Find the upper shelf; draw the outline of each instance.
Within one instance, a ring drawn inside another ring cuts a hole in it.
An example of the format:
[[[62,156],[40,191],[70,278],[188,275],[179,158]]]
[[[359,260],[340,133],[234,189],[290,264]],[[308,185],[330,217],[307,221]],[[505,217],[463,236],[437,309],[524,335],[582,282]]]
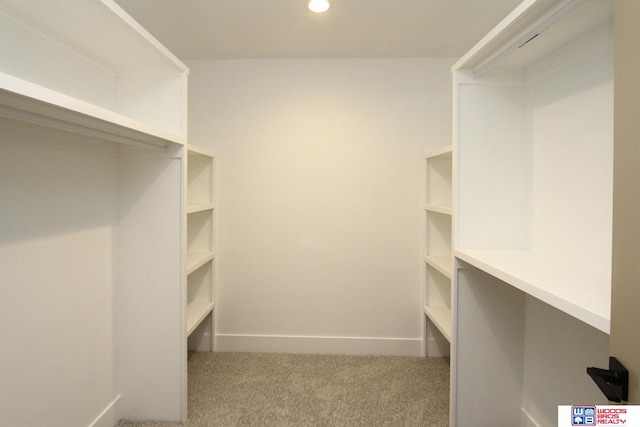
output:
[[[521,68],[532,64],[560,47],[613,18],[613,6],[610,0],[525,0],[510,14],[482,39],[452,67],[452,71],[471,70],[476,78],[496,67]]]
[[[187,84],[188,68],[173,55],[111,0],[62,0],[54,2],[43,0],[0,0],[0,103],[2,116],[83,133],[97,129],[97,136],[121,142],[133,141],[165,146],[169,143],[186,144],[186,116]]]

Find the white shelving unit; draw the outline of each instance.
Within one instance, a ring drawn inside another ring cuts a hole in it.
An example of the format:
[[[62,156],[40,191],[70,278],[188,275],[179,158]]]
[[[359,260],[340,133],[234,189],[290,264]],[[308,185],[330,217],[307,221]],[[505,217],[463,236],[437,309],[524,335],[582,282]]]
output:
[[[187,296],[187,314],[186,331],[189,341],[188,348],[192,350],[213,351],[213,320],[214,298],[215,264],[214,250],[215,206],[215,170],[213,154],[201,148],[188,144],[187,169],[187,203],[186,207],[187,223],[187,248],[186,252]]]
[[[425,282],[424,293],[424,312],[427,318],[427,334],[426,351],[427,355],[449,355],[449,344],[452,340],[451,285],[453,267],[452,242],[452,146],[450,145],[428,154],[425,159],[425,183],[424,206],[425,213],[424,264],[424,278]],[[437,331],[429,326],[434,325]]]
[[[607,365],[610,297],[613,153],[613,65],[612,2],[605,0],[526,0],[454,66],[454,139],[455,165],[454,296],[452,363],[452,425],[489,425],[499,418],[502,425],[556,425],[557,405],[588,401],[599,404],[605,400],[585,373],[586,366]],[[494,406],[497,398],[501,401],[496,410],[482,412],[482,408]]]
[[[150,35],[111,0],[67,0],[53,4],[43,0],[28,1],[2,0],[0,6],[0,99],[3,107],[1,114],[15,119],[32,121],[38,124],[55,125],[78,132],[87,132],[91,136],[110,137],[118,142],[144,143],[166,146],[166,141],[182,144],[186,143],[186,91],[188,68]]]
[[[99,412],[87,415],[101,425],[112,425],[120,418],[150,419],[174,421],[186,421],[186,345],[181,292],[186,288],[182,244],[186,235],[180,219],[184,209],[183,166],[187,136],[187,90],[188,68],[183,64],[111,0],[78,0],[44,1],[0,0],[0,143],[11,148],[14,164],[28,164],[33,156],[45,156],[52,161],[42,162],[40,171],[20,170],[22,182],[30,183],[48,175],[70,187],[54,189],[62,194],[74,194],[81,184],[65,181],[63,177],[89,175],[86,180],[95,179],[77,159],[97,163],[95,171],[106,179],[85,202],[66,197],[50,198],[44,191],[25,194],[35,207],[43,200],[54,200],[43,210],[59,214],[41,222],[55,228],[56,218],[73,217],[74,221],[59,229],[27,231],[35,249],[28,261],[29,270],[46,272],[46,276],[29,286],[60,287],[79,281],[80,266],[64,255],[80,246],[95,261],[108,259],[107,268],[96,269],[77,294],[91,296],[100,282],[112,287],[93,309],[106,319],[107,334],[97,330],[96,336],[108,341],[110,364],[100,365],[100,373],[88,373],[97,383],[109,383],[109,396],[98,398],[93,388],[83,393],[95,400],[86,405]],[[58,389],[42,390],[42,378],[37,378],[44,406],[57,410],[66,406],[56,399],[67,392]],[[24,409],[15,411],[7,425],[33,425],[46,423],[28,418],[35,415]],[[56,248],[60,262],[50,266],[49,233],[65,243]],[[19,222],[36,215],[10,211],[3,220]],[[67,352],[77,360],[85,356],[48,347],[64,365]],[[3,290],[3,298],[19,298],[23,286]],[[83,236],[100,234],[105,229],[111,240],[97,242]],[[31,355],[17,346],[12,349],[19,359],[29,361]],[[27,371],[18,384],[5,386],[22,387],[31,382]],[[55,321],[79,315],[70,308]],[[39,330],[24,330],[36,342]],[[17,283],[24,279],[19,275],[2,279]],[[87,325],[98,324],[98,314],[86,320]],[[55,302],[65,307],[70,297]],[[84,419],[68,422],[79,425],[88,422]],[[45,310],[34,301],[33,311]],[[6,249],[11,253],[20,249],[14,245]],[[95,204],[104,215],[92,211]],[[74,332],[60,330],[61,337]],[[24,404],[16,400],[16,409]]]

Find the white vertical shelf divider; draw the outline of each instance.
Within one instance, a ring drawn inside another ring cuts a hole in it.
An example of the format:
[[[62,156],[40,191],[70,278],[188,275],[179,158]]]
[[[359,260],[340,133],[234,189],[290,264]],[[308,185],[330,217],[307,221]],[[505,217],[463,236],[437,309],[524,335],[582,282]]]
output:
[[[187,235],[186,264],[187,283],[186,332],[189,342],[189,350],[213,351],[213,322],[215,270],[215,159],[213,154],[202,148],[189,144],[187,148],[186,213]]]
[[[438,333],[427,327],[427,355],[448,355],[448,350],[442,351],[452,340],[451,288],[453,260],[452,251],[452,146],[448,145],[425,156],[424,227],[424,307],[424,312],[427,318],[437,329],[446,342],[437,342],[442,340]]]

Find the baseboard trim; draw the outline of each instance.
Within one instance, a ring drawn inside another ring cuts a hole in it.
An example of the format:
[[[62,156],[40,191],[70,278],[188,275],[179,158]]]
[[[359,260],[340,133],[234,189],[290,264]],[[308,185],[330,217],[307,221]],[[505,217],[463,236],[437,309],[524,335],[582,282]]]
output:
[[[214,349],[220,351],[257,352],[278,353],[334,354],[367,355],[385,355],[420,356],[422,352],[423,341],[419,338],[384,338],[350,337],[302,336],[260,335],[225,334],[215,334]]]
[[[120,398],[119,394],[96,418],[88,427],[113,427],[118,421],[116,414],[116,406]]]

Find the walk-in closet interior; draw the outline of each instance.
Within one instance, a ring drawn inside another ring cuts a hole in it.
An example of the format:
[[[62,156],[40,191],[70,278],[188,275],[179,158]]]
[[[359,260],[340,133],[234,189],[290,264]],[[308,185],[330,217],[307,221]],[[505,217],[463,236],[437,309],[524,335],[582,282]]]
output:
[[[611,306],[614,242],[614,119],[615,43],[638,36],[617,29],[618,16],[635,7],[621,0],[491,0],[484,9],[474,1],[372,1],[362,20],[355,19],[365,0],[335,0],[325,15],[312,15],[301,1],[272,3],[279,12],[262,19],[266,2],[138,0],[0,0],[0,426],[114,426],[121,419],[185,422],[188,416],[188,356],[190,351],[388,355],[450,358],[450,426],[556,426],[559,405],[609,402],[584,370],[592,365],[607,368],[614,326]],[[423,29],[410,40],[398,38],[403,25]],[[456,20],[457,15],[468,20],[456,42]],[[253,51],[228,47],[254,39]],[[305,38],[288,41],[298,30]]]

